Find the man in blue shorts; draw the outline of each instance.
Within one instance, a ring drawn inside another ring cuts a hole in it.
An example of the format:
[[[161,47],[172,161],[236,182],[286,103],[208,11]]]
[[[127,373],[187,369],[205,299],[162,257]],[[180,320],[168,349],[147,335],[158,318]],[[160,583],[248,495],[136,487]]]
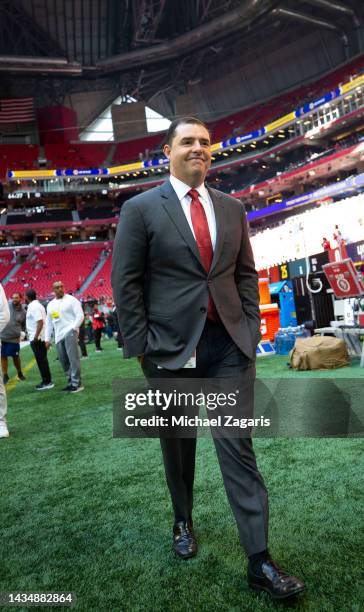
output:
[[[9,381],[8,370],[8,358],[12,357],[14,365],[16,369],[19,380],[25,380],[25,376],[22,374],[20,355],[20,336],[25,327],[26,313],[25,309],[21,302],[21,297],[19,293],[14,293],[9,304],[10,314],[10,321],[2,331],[0,335],[1,343],[1,363],[3,375],[3,381],[5,385]]]

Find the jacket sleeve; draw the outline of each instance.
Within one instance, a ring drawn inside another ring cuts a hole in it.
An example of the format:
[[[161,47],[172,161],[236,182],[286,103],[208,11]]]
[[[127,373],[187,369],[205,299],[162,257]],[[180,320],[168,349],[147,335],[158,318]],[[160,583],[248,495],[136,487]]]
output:
[[[0,282],[0,332],[5,328],[8,323],[10,319],[10,312],[8,302],[3,288]]]
[[[120,327],[124,341],[124,357],[131,357],[143,354],[147,341],[147,324],[144,300],[144,282],[146,266],[147,242],[147,232],[142,215],[136,202],[128,201],[122,205],[113,251],[111,283],[112,281],[113,295]]]
[[[243,309],[248,319],[259,331],[260,324],[260,320],[258,278],[258,274],[256,270],[255,265],[252,248],[250,243],[245,209],[242,205],[242,239],[241,246],[235,271],[235,280],[242,304]]]

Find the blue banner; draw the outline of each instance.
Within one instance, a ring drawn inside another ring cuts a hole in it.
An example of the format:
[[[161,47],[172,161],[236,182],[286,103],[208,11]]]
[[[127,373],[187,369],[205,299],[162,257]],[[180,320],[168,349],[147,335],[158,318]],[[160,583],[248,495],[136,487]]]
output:
[[[313,202],[329,197],[350,193],[354,194],[360,187],[364,186],[364,172],[354,177],[350,177],[337,183],[323,187],[313,192],[296,197],[277,203],[268,206],[262,209],[247,213],[247,217],[248,221],[260,219],[273,214],[296,206]]]

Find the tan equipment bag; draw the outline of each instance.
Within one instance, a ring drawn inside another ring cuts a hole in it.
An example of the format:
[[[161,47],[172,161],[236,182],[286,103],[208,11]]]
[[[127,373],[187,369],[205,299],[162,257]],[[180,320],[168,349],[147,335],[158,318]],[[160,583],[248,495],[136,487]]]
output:
[[[290,359],[291,367],[298,370],[334,369],[343,367],[349,365],[349,360],[347,347],[344,341],[335,337],[329,336],[314,336],[309,338],[297,338],[293,349],[290,354]]]

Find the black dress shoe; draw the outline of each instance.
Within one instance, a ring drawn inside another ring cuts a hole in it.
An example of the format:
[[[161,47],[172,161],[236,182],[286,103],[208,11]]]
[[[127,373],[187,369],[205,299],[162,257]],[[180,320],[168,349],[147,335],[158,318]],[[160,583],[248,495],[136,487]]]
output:
[[[183,559],[187,559],[192,557],[197,554],[197,543],[192,530],[192,526],[188,523],[184,521],[180,521],[175,524],[173,530],[173,549],[178,556]]]
[[[251,588],[257,591],[264,591],[268,593],[273,600],[283,600],[303,592],[306,588],[304,582],[298,579],[297,577],[289,575],[278,567],[272,559],[268,559],[261,564],[261,574],[258,574],[252,570],[250,564],[248,567],[248,583]]]

